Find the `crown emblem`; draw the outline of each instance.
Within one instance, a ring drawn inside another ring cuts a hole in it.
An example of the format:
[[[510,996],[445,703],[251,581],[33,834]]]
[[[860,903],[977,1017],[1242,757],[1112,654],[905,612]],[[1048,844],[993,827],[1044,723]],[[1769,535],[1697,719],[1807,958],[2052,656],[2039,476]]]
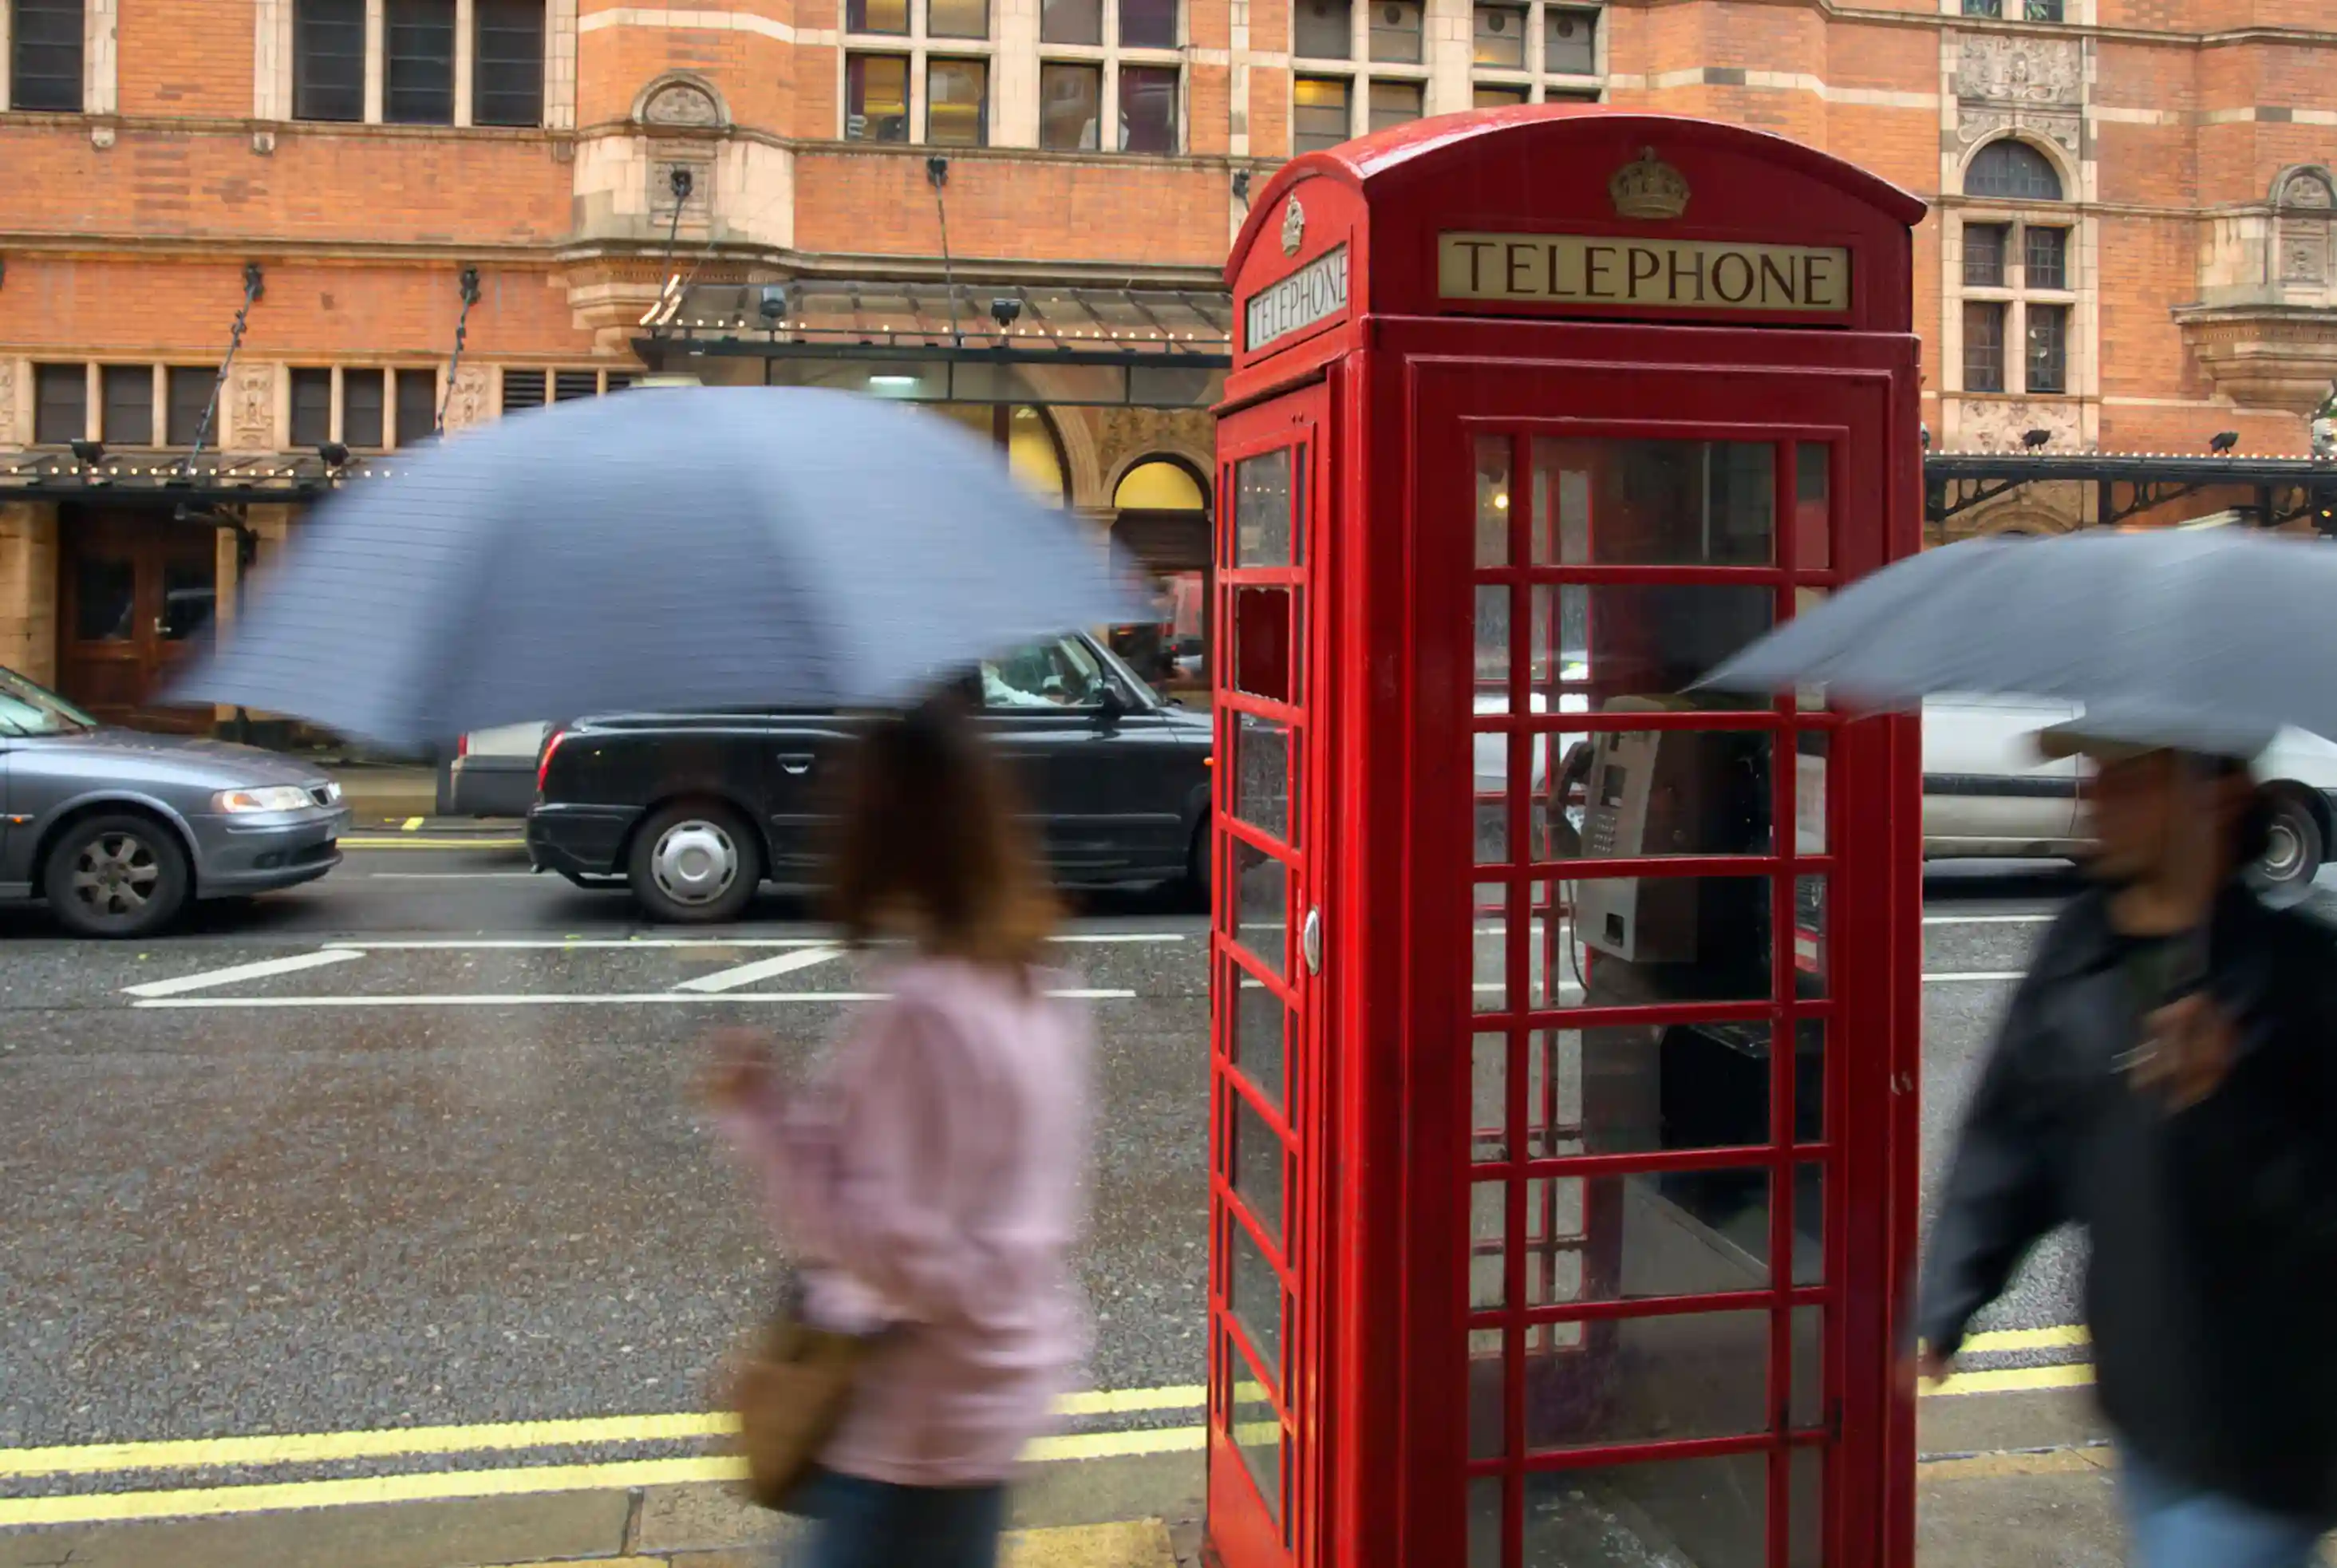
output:
[[[1683,215],[1691,195],[1687,181],[1677,169],[1661,161],[1653,147],[1644,148],[1638,159],[1619,168],[1609,181],[1609,192],[1619,217],[1647,220],[1672,220]]]
[[[1295,193],[1289,199],[1284,211],[1280,237],[1281,246],[1286,255],[1294,255],[1299,248],[1304,236],[1305,219],[1304,209]]]

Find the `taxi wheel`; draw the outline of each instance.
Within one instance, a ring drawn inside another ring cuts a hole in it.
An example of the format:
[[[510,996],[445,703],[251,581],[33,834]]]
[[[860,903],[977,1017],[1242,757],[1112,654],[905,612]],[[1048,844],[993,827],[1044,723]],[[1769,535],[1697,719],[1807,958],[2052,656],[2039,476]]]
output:
[[[2264,802],[2268,814],[2266,848],[2253,869],[2258,886],[2271,892],[2301,892],[2309,887],[2322,864],[2325,839],[2317,816],[2306,800],[2284,791],[2270,792]]]
[[[69,825],[51,848],[43,872],[42,887],[54,918],[77,936],[134,939],[160,930],[177,917],[187,902],[191,882],[186,857],[171,831],[154,818],[127,812],[94,816]]]
[[[1195,831],[1188,853],[1186,889],[1188,896],[1205,911],[1211,904],[1213,837],[1209,821],[1205,816]]]
[[[629,854],[627,880],[635,897],[652,918],[671,923],[701,924],[736,919],[752,900],[762,877],[760,847],[750,825],[728,806],[709,800],[671,803],[652,814],[637,831]]]

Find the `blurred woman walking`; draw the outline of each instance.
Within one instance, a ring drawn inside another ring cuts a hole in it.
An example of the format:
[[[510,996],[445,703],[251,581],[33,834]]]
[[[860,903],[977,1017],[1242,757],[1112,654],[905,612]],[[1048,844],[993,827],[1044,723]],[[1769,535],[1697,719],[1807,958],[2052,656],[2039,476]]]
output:
[[[780,1556],[787,1568],[992,1568],[1019,1453],[1043,1428],[1085,1342],[1085,1318],[1069,1274],[1068,1251],[1082,1219],[1090,1030],[1082,1007],[1049,995],[1062,981],[1040,966],[1055,920],[1005,779],[957,704],[940,699],[905,718],[884,721],[863,742],[831,879],[835,915],[855,949],[882,941],[904,950],[881,970],[885,998],[856,1010],[810,1083],[790,1091],[772,1073],[768,1039],[737,1031],[719,1036],[709,1090],[731,1137],[763,1176],[775,1224],[803,1265],[801,1318],[824,1329],[868,1337],[846,1408],[789,1507],[813,1523]]]

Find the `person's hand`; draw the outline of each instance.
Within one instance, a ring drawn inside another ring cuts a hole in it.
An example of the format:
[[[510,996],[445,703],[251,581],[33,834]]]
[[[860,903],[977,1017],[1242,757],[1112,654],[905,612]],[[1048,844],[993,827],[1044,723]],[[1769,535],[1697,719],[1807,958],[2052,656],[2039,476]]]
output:
[[[2151,1013],[2145,1023],[2152,1044],[2135,1067],[2136,1085],[2161,1093],[2175,1110],[2187,1109],[2205,1100],[2220,1087],[2236,1055],[2236,1034],[2227,1015],[2204,993],[2193,993]]]
[[[733,1110],[759,1099],[768,1091],[772,1077],[770,1037],[756,1030],[728,1026],[709,1034],[702,1048],[705,1061],[699,1082],[699,1096],[715,1111]]]

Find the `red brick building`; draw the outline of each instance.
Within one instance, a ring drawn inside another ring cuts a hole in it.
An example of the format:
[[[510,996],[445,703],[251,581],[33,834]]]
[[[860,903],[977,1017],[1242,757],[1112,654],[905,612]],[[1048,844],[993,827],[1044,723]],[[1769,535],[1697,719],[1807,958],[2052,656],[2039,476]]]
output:
[[[1034,485],[1127,531],[1166,570],[1188,564],[1208,493],[1211,371],[1229,316],[1217,271],[1261,171],[1298,151],[1402,120],[1493,103],[1579,99],[1737,120],[1850,157],[1935,201],[1918,240],[1929,424],[1938,448],[2002,447],[2042,429],[2054,447],[2195,451],[2229,429],[2244,452],[2294,454],[2337,366],[2337,28],[2320,0],[4,0],[0,7],[0,662],[122,714],[215,612],[331,473],[392,467],[401,446],[525,405],[618,390],[649,368],[721,379],[840,381],[934,401],[996,436]],[[1958,525],[2068,526],[2080,501],[2030,489]],[[913,350],[963,341],[1069,351],[1061,367],[967,364]],[[244,331],[214,406],[213,383],[240,309]]]

